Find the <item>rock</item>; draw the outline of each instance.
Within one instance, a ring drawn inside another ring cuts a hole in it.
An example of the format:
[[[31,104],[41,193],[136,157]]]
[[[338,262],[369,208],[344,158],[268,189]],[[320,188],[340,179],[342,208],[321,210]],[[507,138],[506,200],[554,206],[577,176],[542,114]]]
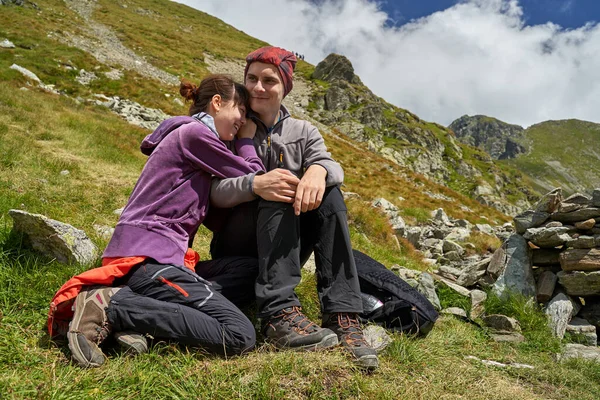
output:
[[[564,245],[568,241],[572,239],[567,233],[570,229],[566,227],[556,227],[554,228],[531,228],[527,230],[523,236],[525,239],[529,240],[538,247],[546,248],[550,248]]]
[[[482,318],[482,320],[485,325],[498,331],[515,332],[520,332],[521,328],[519,322],[515,319],[504,315],[498,314],[491,314],[493,315],[488,315]]]
[[[423,272],[419,277],[418,285],[417,290],[422,294],[429,300],[436,310],[441,310],[440,302],[436,292],[433,278],[430,274]]]
[[[441,314],[453,315],[458,317],[461,318],[468,319],[466,311],[458,307],[450,307],[440,311]]]
[[[583,235],[571,239],[566,242],[566,246],[570,248],[579,249],[593,249],[596,245],[596,238],[591,236]]]
[[[596,207],[600,207],[600,189],[598,188],[597,188],[593,190],[592,197],[592,206]]]
[[[414,247],[419,248],[419,243],[421,239],[422,233],[422,229],[419,227],[409,227],[405,230],[405,234],[406,238]]]
[[[514,219],[515,229],[517,233],[522,234],[528,229],[538,227],[548,220],[551,214],[544,212],[537,212],[529,210],[517,215]]]
[[[122,78],[123,74],[124,73],[120,70],[116,69],[112,69],[109,71],[104,73],[104,74],[108,79],[113,80],[118,80]]]
[[[558,227],[562,227],[563,225],[563,223],[559,221],[551,221],[547,223],[542,226],[549,228]]]
[[[600,208],[596,207],[590,207],[586,208],[582,208],[578,210],[570,212],[557,212],[550,215],[551,219],[565,223],[569,223],[587,220],[593,218],[600,217]]]
[[[457,252],[455,251],[451,251],[444,254],[444,258],[451,262],[458,262],[462,261],[461,255]]]
[[[597,338],[596,327],[583,318],[573,317],[567,326],[566,331],[572,334],[580,336],[584,338],[587,346],[598,346]]]
[[[62,170],[61,172],[60,170],[60,175],[62,176],[66,176],[70,175],[70,171],[68,170]]]
[[[568,213],[576,211],[582,209],[584,206],[577,204],[562,202],[559,206],[557,210],[557,212],[562,213]]]
[[[487,258],[483,260],[472,264],[471,264],[461,271],[461,273],[457,280],[457,284],[458,284],[464,287],[470,287],[474,285],[486,274],[487,268],[492,258]]]
[[[555,265],[560,263],[559,257],[562,251],[558,249],[544,249],[535,249],[531,251],[532,257],[532,264],[535,266],[540,266]]]
[[[476,224],[474,228],[474,230],[479,232],[484,233],[491,236],[494,234],[493,228],[488,224]]]
[[[503,297],[512,293],[521,295],[527,297],[534,297],[536,293],[535,283],[529,257],[529,248],[524,238],[514,233],[497,251],[505,254],[497,257],[494,255],[488,267],[488,273],[491,269],[495,271],[499,269],[503,271],[494,285],[493,290],[499,297]],[[504,268],[492,265],[494,262],[499,263],[504,261]]]
[[[37,77],[37,75],[30,71],[16,64],[11,64],[10,69],[16,70],[29,79],[30,79],[37,83],[38,84],[42,84],[41,80]]]
[[[576,204],[583,205],[591,205],[592,203],[592,198],[586,195],[580,193],[576,193],[566,198],[563,202],[566,203]]]
[[[556,210],[558,206],[562,201],[562,188],[555,188],[555,189],[543,196],[534,207],[534,210],[540,212],[552,213]]]
[[[390,270],[394,272],[401,278],[406,281],[410,279],[418,279],[421,273],[420,271],[412,270],[396,264],[395,264],[390,267]]]
[[[9,210],[9,214],[14,221],[13,229],[17,232],[26,235],[33,248],[49,257],[55,258],[59,262],[67,264],[76,263],[87,265],[93,263],[98,257],[98,249],[91,241],[84,232],[69,225],[46,217],[38,214],[32,214],[19,210]]]
[[[554,336],[563,339],[567,325],[575,313],[574,312],[575,308],[571,299],[563,293],[560,293],[552,299],[548,304],[545,310],[545,312],[549,319],[549,325]]]
[[[115,229],[111,227],[100,225],[94,224],[93,227],[96,232],[98,236],[104,239],[109,240],[114,232]]]
[[[4,39],[4,40],[0,42],[0,48],[15,48],[15,46],[12,42],[7,39]]]
[[[558,361],[565,361],[571,359],[577,358],[600,363],[600,348],[596,347],[589,347],[584,345],[578,344],[567,344],[563,353],[557,356]]]
[[[575,226],[577,229],[584,230],[588,230],[592,229],[595,225],[596,223],[595,219],[591,218],[590,219],[583,221],[579,222],[575,222]]]
[[[359,78],[354,74],[354,70],[352,64],[345,56],[331,53],[327,57],[317,65],[313,73],[313,78],[329,82],[333,82],[337,80],[340,80],[355,84],[360,84],[361,82]]]
[[[584,318],[599,329],[600,329],[600,299],[586,299],[586,304],[582,308],[579,314],[582,318]]]
[[[543,303],[548,301],[552,298],[558,277],[553,272],[549,271],[543,271],[540,275],[537,282],[537,301]]]
[[[471,299],[471,303],[470,318],[474,320],[482,316],[485,311],[484,304],[487,299],[487,294],[480,290],[472,290],[470,294]]]
[[[404,221],[398,214],[399,209],[393,204],[383,198],[378,198],[373,201],[372,204],[373,207],[381,209],[386,215],[390,221],[392,227],[398,235],[404,236],[406,225]]]
[[[361,197],[359,194],[352,192],[341,191],[344,199],[346,201],[352,199],[360,199]]]
[[[90,83],[99,78],[92,72],[88,72],[83,69],[79,70],[79,74],[75,79],[77,82],[83,85],[89,85]]]
[[[457,252],[458,254],[462,254],[465,252],[464,251],[463,247],[456,243],[450,240],[444,240],[443,243],[443,251],[444,253],[451,252]]]
[[[562,252],[559,257],[561,268],[565,271],[600,271],[600,249],[596,248],[582,248],[584,249],[575,248],[573,249],[568,249]],[[582,236],[576,240],[580,240],[585,236]]]
[[[470,297],[470,290],[467,289],[463,287],[444,278],[440,278],[440,282],[444,284],[449,288],[453,290],[457,293],[461,295],[466,297]]]
[[[431,212],[432,217],[434,221],[442,224],[448,226],[453,226],[454,224],[452,223],[447,215],[443,209],[442,207]]]
[[[425,240],[421,242],[421,248],[423,249],[430,250],[432,254],[442,255],[443,253],[443,241],[439,239],[431,238],[429,239],[425,239]]]
[[[363,334],[368,344],[378,353],[385,349],[393,341],[390,335],[388,335],[386,331],[383,327],[375,325],[369,325],[363,329]]]
[[[113,214],[120,216],[124,210],[124,207],[117,209],[113,211]]]
[[[438,269],[438,275],[451,280],[451,281],[455,281],[460,275],[462,271],[456,268],[449,266],[445,265],[441,265]]]
[[[496,342],[519,343],[525,342],[525,337],[521,333],[515,332],[490,332],[490,337]]]
[[[557,275],[560,285],[562,285],[568,294],[572,296],[593,296],[600,295],[600,271],[585,272],[583,271],[572,271],[568,272],[564,271],[559,271]]]

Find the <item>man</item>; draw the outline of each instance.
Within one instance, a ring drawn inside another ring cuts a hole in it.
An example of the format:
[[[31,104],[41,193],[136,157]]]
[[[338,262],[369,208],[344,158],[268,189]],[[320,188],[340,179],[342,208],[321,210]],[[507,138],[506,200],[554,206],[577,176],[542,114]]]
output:
[[[226,256],[253,256],[259,259],[259,272],[255,289],[263,335],[277,347],[310,349],[331,347],[340,342],[352,355],[359,366],[371,369],[378,368],[377,354],[366,342],[356,317],[362,310],[359,282],[351,247],[345,205],[339,187],[343,180],[343,172],[339,164],[332,159],[318,130],[308,122],[294,119],[281,103],[293,86],[292,79],[296,58],[293,53],[277,47],[264,47],[249,54],[244,75],[245,83],[250,92],[252,113],[250,117],[257,127],[254,141],[258,153],[268,172],[264,174],[250,174],[239,178],[214,180],[211,190],[211,205],[221,208],[233,208],[224,224],[213,237],[211,252],[214,259]],[[314,249],[317,269],[317,287],[323,314],[323,328],[309,320],[302,312],[300,303],[294,291],[301,278],[301,267]]]

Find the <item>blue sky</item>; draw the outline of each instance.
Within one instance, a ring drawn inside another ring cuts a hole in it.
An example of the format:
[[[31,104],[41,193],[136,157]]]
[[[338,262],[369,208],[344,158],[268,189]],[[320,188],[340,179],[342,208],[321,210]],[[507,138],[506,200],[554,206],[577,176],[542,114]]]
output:
[[[523,9],[525,23],[530,26],[552,22],[566,29],[578,28],[588,22],[600,20],[600,0],[522,0],[518,2]],[[391,24],[401,25],[411,20],[427,16],[437,11],[444,10],[456,4],[458,0],[385,0],[381,2],[381,8],[389,15]]]
[[[410,110],[423,119],[447,125],[460,116],[483,114],[511,123],[527,126],[541,121],[573,118],[600,123],[600,23],[600,0],[269,0],[176,0],[215,16],[243,31],[266,42],[304,54],[307,61],[315,65],[331,53],[343,54],[352,62],[356,73],[372,91],[394,105]]]

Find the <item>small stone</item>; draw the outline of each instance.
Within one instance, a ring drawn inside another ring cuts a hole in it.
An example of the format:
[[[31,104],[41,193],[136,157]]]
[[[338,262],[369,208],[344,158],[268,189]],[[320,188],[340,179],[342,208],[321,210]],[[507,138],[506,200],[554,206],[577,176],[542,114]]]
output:
[[[596,207],[600,207],[600,189],[598,188],[597,188],[593,190],[592,197],[592,205]]]
[[[352,199],[359,199],[362,197],[358,194],[353,192],[350,192],[342,191],[342,194],[345,201]]]
[[[584,221],[579,222],[575,222],[575,226],[577,229],[584,230],[588,230],[592,229],[595,225],[596,222],[595,219],[591,218]]]
[[[69,175],[70,173],[70,171],[68,170],[62,170],[64,171],[60,171],[60,175],[65,176]]]
[[[491,314],[493,315],[488,315],[482,318],[482,320],[485,325],[498,331],[516,332],[520,332],[521,330],[519,322],[515,319],[504,315],[498,314]]]
[[[466,311],[458,307],[450,307],[440,311],[441,314],[447,314],[456,316],[462,318],[467,319],[467,315]]]
[[[522,234],[528,229],[541,226],[548,219],[550,215],[549,213],[541,212],[537,212],[530,210],[528,210],[517,216],[514,219],[515,228],[517,233]]]
[[[14,43],[13,43],[7,39],[4,39],[4,40],[0,42],[0,48],[15,48],[15,47]]]
[[[453,290],[457,293],[461,295],[466,297],[470,297],[470,293],[471,291],[463,287],[444,278],[440,278],[440,282],[444,284],[449,288]]]
[[[578,193],[576,193],[564,199],[564,203],[569,203],[583,205],[591,205],[592,198],[584,194]]]
[[[587,346],[598,346],[597,338],[596,327],[583,318],[573,317],[567,326],[566,331],[572,334],[582,336],[585,338]]]
[[[431,212],[432,218],[436,221],[447,226],[454,226],[454,224],[452,223],[447,215],[443,209],[444,208],[440,208]]]
[[[596,238],[592,236],[582,235],[573,238],[565,243],[567,247],[577,249],[593,249],[596,245]]]
[[[562,227],[563,225],[563,223],[559,221],[553,221],[549,222],[542,226],[549,228],[558,227]]]
[[[464,251],[463,247],[456,243],[450,240],[444,240],[443,243],[443,249],[444,253],[451,252],[457,252],[459,255],[464,253]]]
[[[496,342],[519,343],[521,343],[525,341],[525,337],[520,333],[516,332],[492,332],[494,333],[490,333],[490,337]]]
[[[549,271],[543,271],[540,275],[537,282],[537,298],[538,302],[544,303],[550,300],[554,292],[554,291],[558,277],[553,272]]]
[[[583,208],[583,206],[578,204],[568,203],[564,202],[562,203],[561,203],[557,210],[560,213],[568,213],[576,211],[582,208]]]
[[[542,212],[550,213],[554,212],[562,201],[562,188],[556,188],[551,191],[542,197],[534,207],[535,211]]]
[[[575,358],[578,358],[586,360],[593,361],[600,363],[600,348],[596,347],[589,347],[584,345],[578,344],[567,344],[563,353],[557,356],[558,361],[563,361]]]
[[[481,317],[485,311],[484,307],[484,303],[487,299],[487,295],[485,292],[476,289],[471,291],[470,295],[471,299],[471,303],[470,318],[474,320]]]
[[[368,344],[378,353],[385,349],[393,341],[390,335],[388,335],[386,331],[383,327],[371,324],[363,329],[363,334]]]
[[[113,214],[118,215],[120,216],[123,212],[124,211],[124,207],[122,208],[120,208],[113,211]]]
[[[493,228],[488,224],[476,224],[474,230],[479,232],[484,233],[491,236],[494,234]]]
[[[440,310],[441,308],[440,302],[435,289],[435,284],[433,278],[430,274],[423,272],[419,277],[418,285],[417,290],[422,294],[429,300],[436,310]]]

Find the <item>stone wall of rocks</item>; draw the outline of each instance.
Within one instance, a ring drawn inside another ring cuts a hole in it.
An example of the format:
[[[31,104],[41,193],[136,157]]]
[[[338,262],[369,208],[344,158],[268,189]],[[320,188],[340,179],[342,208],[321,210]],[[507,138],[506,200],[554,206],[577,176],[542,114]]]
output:
[[[532,210],[528,210],[514,218],[517,235],[512,240],[521,244],[512,247],[527,256],[519,268],[522,278],[516,291],[528,296],[535,296],[538,302],[544,304],[554,334],[561,338],[568,332],[578,335],[589,345],[597,346],[597,330],[600,326],[600,224],[600,189],[594,189],[592,197],[578,193],[563,199],[560,187],[545,195]]]

